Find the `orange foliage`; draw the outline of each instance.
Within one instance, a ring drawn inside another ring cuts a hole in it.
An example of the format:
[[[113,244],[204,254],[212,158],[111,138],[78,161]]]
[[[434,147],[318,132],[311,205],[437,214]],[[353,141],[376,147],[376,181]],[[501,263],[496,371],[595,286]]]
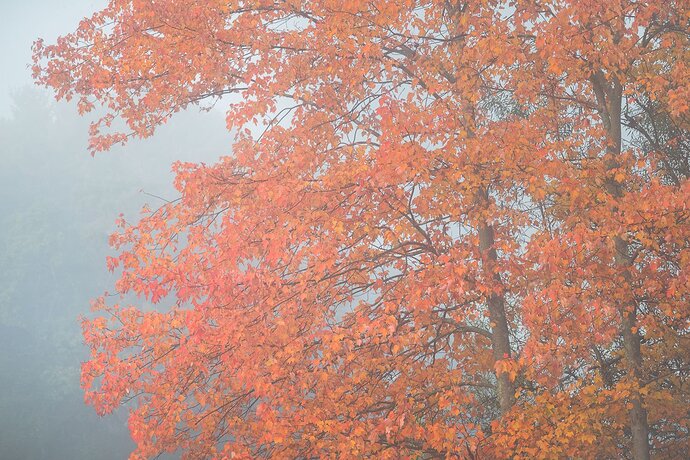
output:
[[[668,180],[662,148],[641,148],[634,142],[641,98],[662,107],[680,130],[688,131],[689,4],[685,1],[422,1],[110,0],[109,5],[52,45],[35,43],[35,78],[62,98],[78,98],[80,111],[103,105],[110,111],[91,129],[93,153],[133,136],[146,137],[178,111],[237,93],[227,111],[227,127],[237,133],[232,155],[214,165],[176,164],[179,200],[149,213],[133,226],[123,221],[112,242],[120,253],[107,263],[122,272],[116,288],[161,305],[157,312],[97,300],[98,318],[84,321],[84,335],[92,353],[82,375],[87,400],[101,415],[134,398],[129,427],[137,447],[131,458],[148,458],[165,451],[181,451],[189,458],[545,458],[680,457],[690,448],[689,180],[681,173]],[[127,131],[110,130],[114,119],[126,120]]]

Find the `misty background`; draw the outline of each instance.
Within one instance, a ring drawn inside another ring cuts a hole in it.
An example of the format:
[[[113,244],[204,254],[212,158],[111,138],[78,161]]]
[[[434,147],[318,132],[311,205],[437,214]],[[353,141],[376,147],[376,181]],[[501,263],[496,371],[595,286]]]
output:
[[[80,19],[104,5],[105,1],[79,0],[30,0],[24,1],[0,0],[0,139],[0,459],[125,459],[134,447],[127,431],[127,413],[123,410],[102,419],[84,403],[80,383],[80,364],[89,354],[82,342],[79,315],[89,315],[90,300],[112,287],[115,277],[106,270],[105,257],[115,253],[106,243],[120,212],[134,222],[145,203],[156,209],[164,200],[178,197],[172,186],[171,163],[176,160],[213,163],[219,156],[229,154],[231,140],[221,111],[201,113],[191,110],[174,118],[151,139],[133,142],[92,158],[87,151],[88,118],[80,118],[72,104],[56,103],[49,93],[32,85],[29,67],[32,43],[38,36],[50,41],[75,29]]]

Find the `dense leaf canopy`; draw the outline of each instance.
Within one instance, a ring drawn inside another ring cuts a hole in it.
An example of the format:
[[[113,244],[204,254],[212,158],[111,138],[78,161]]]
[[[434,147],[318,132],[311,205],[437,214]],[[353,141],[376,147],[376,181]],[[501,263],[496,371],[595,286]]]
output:
[[[140,459],[179,449],[189,458],[277,457],[282,458],[551,458],[676,457],[687,451],[689,439],[690,363],[688,126],[689,5],[687,1],[419,1],[115,0],[55,44],[35,43],[35,77],[60,97],[77,98],[82,111],[104,104],[110,113],[92,128],[92,151],[101,151],[132,136],[145,137],[181,109],[231,100],[226,122],[236,135],[233,155],[214,164],[176,164],[179,199],[122,228],[111,240],[119,252],[108,264],[121,272],[117,292],[136,293],[161,305],[156,312],[97,299],[98,317],[84,321],[84,335],[93,352],[82,373],[87,400],[102,414],[134,398],[129,427]],[[118,119],[126,121],[126,130],[113,129]]]

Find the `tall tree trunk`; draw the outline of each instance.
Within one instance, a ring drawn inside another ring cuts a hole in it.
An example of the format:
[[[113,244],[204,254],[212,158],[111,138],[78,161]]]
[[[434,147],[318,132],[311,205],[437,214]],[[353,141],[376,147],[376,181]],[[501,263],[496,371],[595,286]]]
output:
[[[597,71],[591,79],[608,138],[607,157],[607,170],[611,170],[619,166],[618,158],[621,152],[622,140],[621,106],[622,94],[622,86],[617,77],[612,76],[610,83],[601,71]],[[627,366],[635,382],[639,383],[641,379],[642,356],[641,351],[641,338],[637,330],[637,305],[632,297],[621,305],[620,310],[622,335]],[[632,453],[634,460],[649,460],[650,456],[649,428],[647,414],[642,396],[638,393],[633,395],[631,402],[632,406],[629,413],[630,427],[632,438]],[[633,262],[630,256],[628,244],[621,236],[616,236],[614,240],[616,265],[623,270],[625,278],[630,284],[631,280],[630,267]],[[623,185],[612,177],[606,177],[605,184],[607,192],[617,199],[621,198],[623,194]]]
[[[505,308],[505,299],[503,294],[492,292],[487,299],[487,305],[492,326],[492,351],[494,362],[511,357],[509,329]],[[479,246],[483,259],[484,269],[489,272],[493,270],[497,261],[497,252],[494,246],[495,236],[494,227],[485,222],[478,228]],[[508,413],[514,403],[515,385],[507,372],[496,373],[499,405],[502,414]],[[489,202],[486,190],[479,190],[480,200],[485,203]],[[502,284],[501,275],[497,272],[492,275],[498,286]]]

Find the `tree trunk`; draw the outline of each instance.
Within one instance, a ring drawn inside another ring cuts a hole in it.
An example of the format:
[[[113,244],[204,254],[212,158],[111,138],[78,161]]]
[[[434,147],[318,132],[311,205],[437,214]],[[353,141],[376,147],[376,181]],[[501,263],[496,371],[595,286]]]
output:
[[[607,134],[608,145],[607,150],[607,171],[619,167],[618,158],[621,152],[622,138],[622,112],[621,108],[622,92],[622,87],[619,81],[614,75],[609,83],[603,73],[599,70],[591,78],[594,90]],[[637,330],[637,306],[635,300],[630,298],[619,307],[621,318],[621,329],[627,366],[635,382],[639,383],[641,378],[640,374],[642,365],[641,338]],[[632,439],[632,454],[634,460],[650,460],[649,428],[647,414],[642,396],[638,393],[631,398],[632,407],[629,414]],[[617,235],[614,239],[615,251],[615,264],[624,271],[624,277],[629,283],[632,281],[629,269],[633,262],[629,254],[628,242]],[[623,194],[623,185],[612,177],[608,177],[605,181],[605,187],[608,193],[617,198],[621,198]]]
[[[492,351],[494,362],[509,358],[511,354],[509,328],[505,308],[505,300],[503,294],[491,293],[488,298],[487,303],[490,320],[492,324]],[[478,229],[479,245],[483,260],[484,269],[488,272],[494,269],[497,258],[497,253],[494,247],[494,228],[487,223],[483,223]],[[508,373],[496,373],[499,405],[502,414],[508,413],[515,401],[515,386]],[[498,285],[502,284],[500,275],[497,271],[492,277]],[[482,190],[480,199],[485,203],[488,199],[488,195]]]

